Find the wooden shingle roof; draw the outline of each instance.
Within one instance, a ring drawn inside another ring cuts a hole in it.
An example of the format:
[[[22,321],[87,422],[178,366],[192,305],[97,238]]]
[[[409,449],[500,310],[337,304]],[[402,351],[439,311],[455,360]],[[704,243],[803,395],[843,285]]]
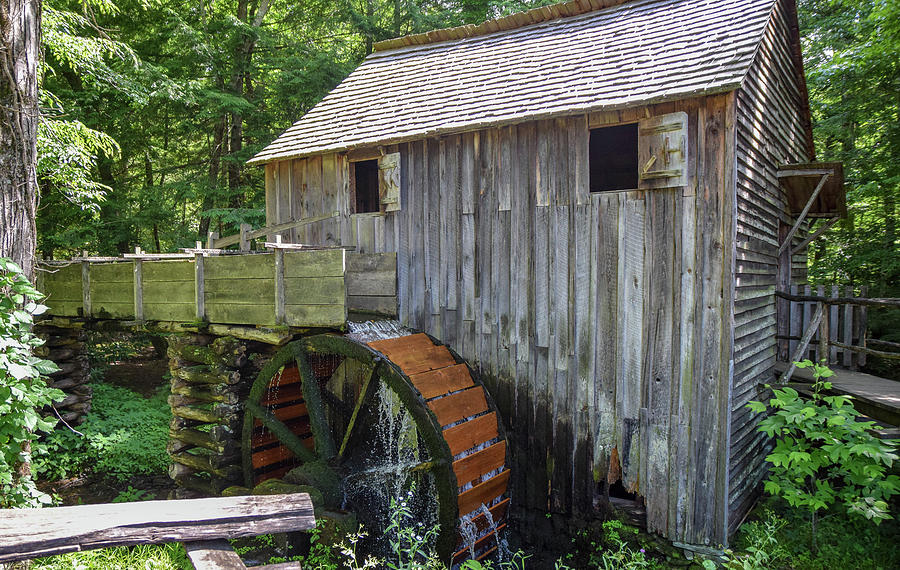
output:
[[[384,44],[317,105],[251,160],[250,164],[418,139],[433,135],[605,109],[614,109],[737,89],[748,71],[776,0],[639,0],[600,10],[484,33],[489,27],[465,27],[441,34],[417,36]]]

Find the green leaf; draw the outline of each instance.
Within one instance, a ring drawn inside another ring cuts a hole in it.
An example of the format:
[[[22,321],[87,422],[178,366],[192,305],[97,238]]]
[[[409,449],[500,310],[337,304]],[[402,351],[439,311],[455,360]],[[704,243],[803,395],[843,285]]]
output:
[[[761,402],[757,401],[751,401],[745,405],[747,408],[756,413],[760,413],[765,412],[767,408],[765,404]]]

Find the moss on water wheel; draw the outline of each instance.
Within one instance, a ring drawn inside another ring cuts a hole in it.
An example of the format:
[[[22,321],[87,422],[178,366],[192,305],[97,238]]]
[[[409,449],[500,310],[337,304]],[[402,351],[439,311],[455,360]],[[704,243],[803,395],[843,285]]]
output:
[[[340,335],[319,335],[290,342],[263,368],[248,395],[243,432],[243,469],[247,487],[277,476],[322,489],[327,508],[353,510],[371,533],[380,536],[387,523],[389,499],[406,500],[417,520],[440,526],[435,548],[443,560],[459,561],[469,557],[484,558],[498,547],[493,531],[504,529],[509,499],[505,498],[509,476],[506,466],[506,445],[492,401],[470,370],[455,354],[422,333],[364,344]],[[340,497],[333,494],[334,481],[340,481]]]

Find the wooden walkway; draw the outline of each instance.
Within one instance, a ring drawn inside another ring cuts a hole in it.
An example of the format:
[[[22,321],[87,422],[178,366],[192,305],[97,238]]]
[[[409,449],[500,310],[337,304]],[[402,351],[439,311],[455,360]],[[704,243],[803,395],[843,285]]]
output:
[[[856,409],[878,421],[895,426],[900,426],[900,382],[875,376],[860,372],[834,368],[835,376],[828,379],[832,384],[832,392],[853,396]],[[796,382],[813,382],[812,369],[794,369],[791,379]],[[777,363],[776,368],[779,375],[788,368],[788,363]]]

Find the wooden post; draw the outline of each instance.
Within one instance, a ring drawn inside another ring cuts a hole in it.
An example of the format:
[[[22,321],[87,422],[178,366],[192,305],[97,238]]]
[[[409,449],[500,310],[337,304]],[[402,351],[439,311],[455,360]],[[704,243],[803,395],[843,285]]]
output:
[[[140,323],[144,321],[142,282],[142,261],[140,258],[136,258],[133,262],[134,266],[134,277],[133,281],[134,293],[134,304],[135,320]],[[135,255],[141,255],[141,248],[139,246],[135,248]]]
[[[857,318],[857,332],[859,341],[858,345],[863,348],[866,348],[867,317],[867,306],[863,305],[857,307],[858,320]],[[857,360],[858,367],[863,368],[866,364],[866,352],[859,352]],[[863,285],[860,289],[860,297],[867,297],[867,287]]]
[[[842,307],[842,318],[843,320],[841,328],[841,342],[849,346],[853,346],[853,320],[854,306],[847,304]],[[850,369],[853,363],[852,351],[844,349],[842,352],[843,367]],[[845,288],[845,296],[849,297],[853,296],[853,289],[850,285]]]
[[[778,253],[780,254],[785,249],[791,250],[790,245],[794,235],[805,219],[813,203],[824,186],[830,175],[829,173],[823,174],[818,184],[808,200],[807,203],[790,230],[779,247]]]
[[[86,261],[82,261],[82,290],[83,312],[83,316],[86,318],[90,318],[92,313],[90,289],[90,262],[85,260]],[[83,251],[83,257],[87,258],[87,251]]]
[[[207,249],[215,249],[216,244],[214,243],[218,240],[219,236],[218,232],[209,232],[207,239]]]
[[[205,308],[205,294],[204,271],[204,257],[202,253],[197,253],[195,256],[195,299],[196,317],[198,321],[203,321],[206,319]]]
[[[285,298],[284,275],[284,250],[280,247],[275,247],[275,318],[277,324],[285,324]],[[277,246],[281,246],[282,238],[278,233],[275,237],[275,242]]]
[[[779,385],[789,381],[795,369],[795,362],[802,360],[816,329],[820,324],[827,307],[823,303],[818,305],[815,313],[812,318],[799,343],[796,350],[790,359],[789,365],[787,369],[778,379]]]
[[[789,249],[779,251],[776,280],[776,291],[791,292],[792,255]],[[776,318],[777,336],[790,336],[791,302],[780,298],[776,298]],[[777,344],[777,360],[786,361],[790,354],[790,340],[780,339]],[[779,223],[779,239],[784,240],[790,231],[788,224]]]
[[[242,223],[240,226],[240,234],[239,249],[242,251],[250,251],[250,241],[249,234],[253,228],[250,224]]]

